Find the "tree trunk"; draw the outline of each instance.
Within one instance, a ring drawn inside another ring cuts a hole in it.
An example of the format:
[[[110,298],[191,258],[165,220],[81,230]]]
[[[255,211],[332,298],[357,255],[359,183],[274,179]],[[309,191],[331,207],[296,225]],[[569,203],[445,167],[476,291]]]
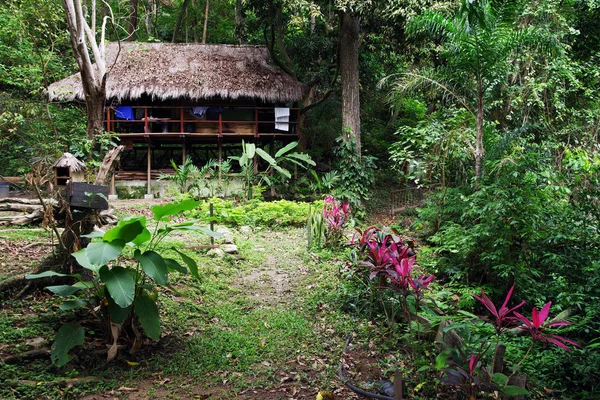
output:
[[[138,22],[138,6],[139,0],[129,0],[129,15],[128,34],[127,41],[134,41],[136,37],[136,33]]]
[[[244,26],[243,11],[243,7],[242,0],[236,0],[235,9],[235,26],[234,35],[237,39],[239,44],[245,44],[244,35]]]
[[[95,137],[103,132],[103,124],[105,93],[104,87],[100,92],[96,91],[88,96],[88,100],[86,101],[87,121],[87,137],[92,143],[92,149],[95,149],[96,145]]]
[[[208,24],[209,10],[209,0],[206,0],[205,16],[204,20],[203,33],[202,40],[202,44],[206,44],[207,28]]]
[[[356,139],[357,153],[361,155],[360,114],[359,87],[359,69],[358,60],[359,38],[359,16],[345,12],[341,12],[340,19],[340,49],[339,53],[340,61],[340,70],[342,89],[342,111],[343,139],[347,140],[352,137]]]
[[[184,16],[188,5],[190,0],[184,0],[184,1],[181,7],[179,15],[177,19],[172,38],[172,43],[175,43],[176,41],[179,30]]]
[[[475,171],[476,179],[479,181],[482,175],[482,163],[484,152],[483,136],[484,134],[484,114],[483,93],[484,95],[483,87],[483,83],[481,78],[479,78],[477,84],[477,110],[476,133],[476,144],[474,156],[475,156]]]

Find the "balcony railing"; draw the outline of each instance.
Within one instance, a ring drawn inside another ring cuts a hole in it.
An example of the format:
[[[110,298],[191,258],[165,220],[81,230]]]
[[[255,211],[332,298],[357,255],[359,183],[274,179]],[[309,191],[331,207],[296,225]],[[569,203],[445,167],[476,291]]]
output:
[[[128,106],[130,113],[123,118],[117,118],[117,108],[106,108],[105,129],[109,132],[113,132],[124,138],[181,136],[192,137],[208,137],[243,136],[255,137],[268,136],[287,136],[300,134],[300,110],[296,108],[289,108],[289,114],[287,121],[275,118],[275,107],[203,107],[205,112],[204,117],[199,118],[194,115],[194,107],[186,106]]]

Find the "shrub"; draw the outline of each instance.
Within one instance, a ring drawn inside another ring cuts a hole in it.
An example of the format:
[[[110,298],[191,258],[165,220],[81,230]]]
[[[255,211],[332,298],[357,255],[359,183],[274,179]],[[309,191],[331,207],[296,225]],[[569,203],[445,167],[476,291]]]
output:
[[[218,198],[214,198],[202,204],[202,206],[188,213],[191,218],[196,218],[208,223],[211,219],[209,212],[209,204],[213,202],[214,214],[213,220],[217,223],[225,225],[238,226],[248,225],[253,226],[278,227],[284,227],[289,226],[302,227],[307,224],[310,206],[322,208],[322,202],[307,203],[283,200],[270,202],[266,202],[255,199],[243,204],[237,204],[232,200],[225,200]]]

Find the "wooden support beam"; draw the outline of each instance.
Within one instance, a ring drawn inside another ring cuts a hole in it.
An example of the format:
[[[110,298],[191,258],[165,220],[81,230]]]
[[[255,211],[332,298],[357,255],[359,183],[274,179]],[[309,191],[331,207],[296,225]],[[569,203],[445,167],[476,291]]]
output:
[[[151,144],[152,143],[148,142],[147,149],[147,194],[151,194]]]

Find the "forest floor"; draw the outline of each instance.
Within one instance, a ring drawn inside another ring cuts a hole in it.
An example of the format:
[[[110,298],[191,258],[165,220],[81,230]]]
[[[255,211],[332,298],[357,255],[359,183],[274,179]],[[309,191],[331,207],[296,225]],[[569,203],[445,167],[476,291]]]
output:
[[[314,399],[320,390],[332,391],[340,399],[359,398],[338,379],[338,365],[342,362],[345,376],[357,384],[367,388],[382,377],[381,360],[388,356],[374,350],[372,327],[342,311],[337,293],[343,263],[326,252],[317,254],[307,251],[303,229],[274,230],[254,227],[251,231],[232,231],[239,253],[222,257],[207,256],[206,250],[191,250],[201,267],[202,281],[197,283],[187,276],[175,276],[169,288],[161,287],[160,305],[162,321],[162,335],[159,342],[146,342],[141,351],[130,355],[125,341],[117,359],[107,364],[100,354],[106,351],[105,344],[92,325],[84,325],[88,332],[85,345],[73,351],[74,359],[64,368],[53,367],[46,356],[34,359],[25,358],[3,365],[0,380],[10,383],[0,390],[0,398],[27,398],[140,399]],[[0,358],[4,360],[32,350],[49,349],[60,323],[73,319],[74,314],[58,310],[59,300],[44,291],[27,291],[19,298],[14,298],[15,293],[6,293],[0,306]],[[52,235],[41,228],[0,229],[0,279],[34,271],[44,257],[51,253]],[[113,204],[119,215],[148,214],[148,203],[120,201]],[[208,243],[207,237],[188,233],[171,238],[170,246],[191,247]],[[354,335],[353,344],[344,352],[344,346],[349,335]],[[76,314],[81,320],[91,316]]]

